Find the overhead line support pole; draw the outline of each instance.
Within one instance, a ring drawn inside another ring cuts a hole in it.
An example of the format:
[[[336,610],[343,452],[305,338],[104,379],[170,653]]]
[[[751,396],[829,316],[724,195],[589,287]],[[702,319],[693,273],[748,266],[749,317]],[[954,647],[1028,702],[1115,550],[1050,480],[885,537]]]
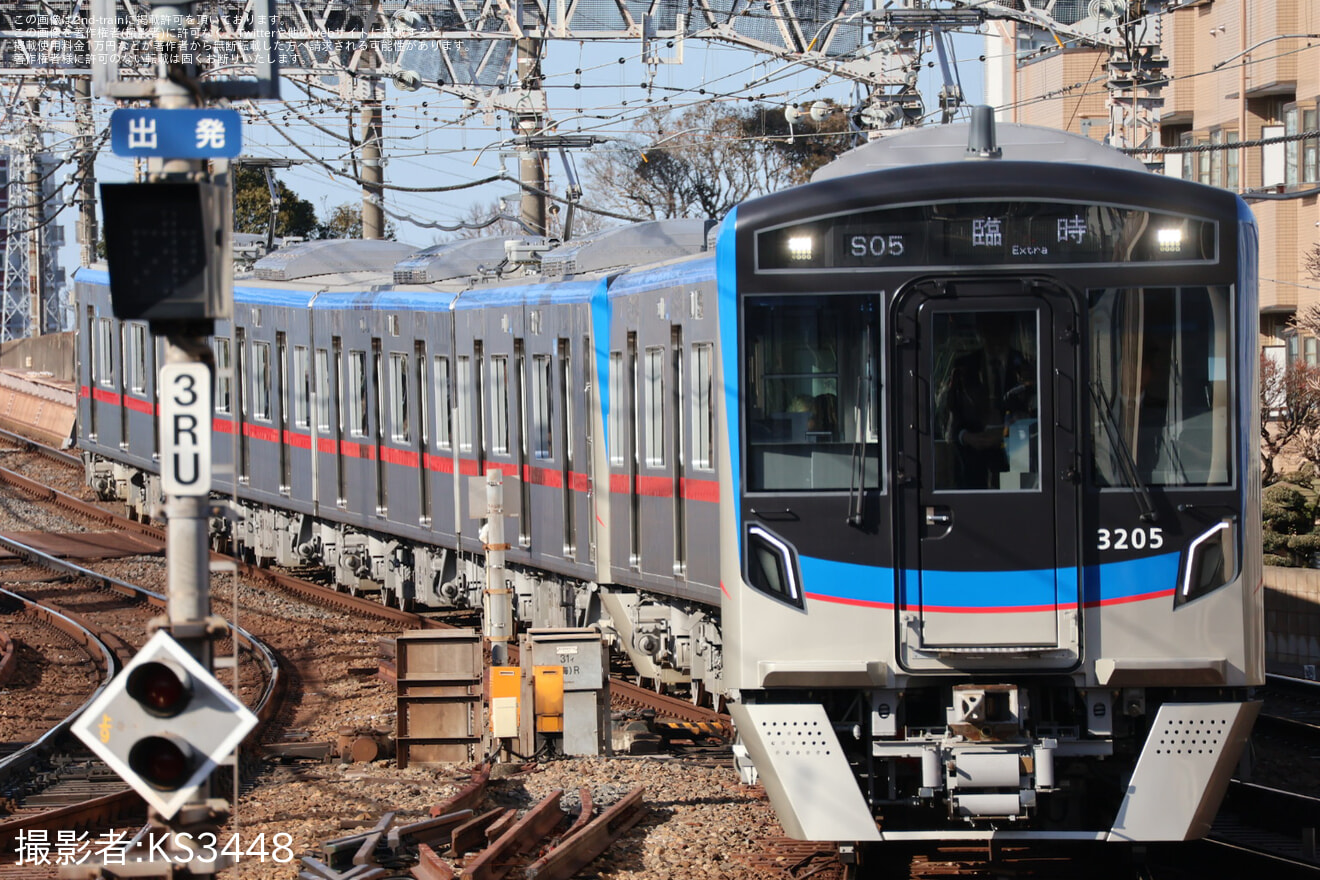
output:
[[[542,39],[524,38],[517,41],[517,70],[520,89],[529,94],[528,109],[514,113],[516,134],[525,138],[540,134],[546,122],[540,108],[543,103],[541,56],[545,45]],[[522,227],[535,235],[543,236],[547,234],[547,213],[545,155],[544,151],[527,144],[519,147],[519,179],[524,184],[521,194],[519,215]],[[536,29],[543,30],[544,23],[539,21],[539,11]],[[539,9],[533,4],[530,9]]]

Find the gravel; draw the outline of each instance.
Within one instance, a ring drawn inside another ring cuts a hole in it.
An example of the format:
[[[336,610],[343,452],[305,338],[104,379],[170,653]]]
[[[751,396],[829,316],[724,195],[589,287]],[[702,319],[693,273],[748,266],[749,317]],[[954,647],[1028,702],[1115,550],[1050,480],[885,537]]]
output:
[[[540,765],[534,770],[490,781],[485,807],[529,808],[557,789],[565,791],[560,804],[569,813],[579,809],[578,788],[588,786],[597,812],[614,803],[638,786],[645,786],[646,817],[578,876],[582,878],[668,878],[684,876],[745,880],[766,877],[737,860],[737,853],[759,850],[759,840],[783,835],[761,788],[742,785],[730,766],[710,767],[675,757],[563,759]],[[242,839],[285,832],[293,836],[293,852],[318,857],[320,842],[353,833],[347,826],[371,827],[383,812],[396,811],[395,825],[429,818],[429,808],[457,792],[468,781],[461,768],[400,770],[383,761],[368,765],[312,764],[267,767],[257,786],[244,796],[239,813]],[[243,880],[291,880],[299,874],[297,865],[244,861],[240,865]]]

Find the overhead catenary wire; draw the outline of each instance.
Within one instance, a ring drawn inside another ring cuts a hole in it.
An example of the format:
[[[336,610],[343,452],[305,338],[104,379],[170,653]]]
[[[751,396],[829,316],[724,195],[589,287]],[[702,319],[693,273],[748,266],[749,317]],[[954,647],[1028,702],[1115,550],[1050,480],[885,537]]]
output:
[[[803,98],[829,81],[830,75],[823,72],[815,84],[778,91],[764,87],[796,75],[791,68],[802,65],[802,58],[786,57],[786,52],[764,52],[752,62],[710,72],[700,85],[674,85],[655,79],[655,66],[646,65],[653,73],[638,86],[646,95],[639,99],[626,99],[592,114],[580,114],[573,120],[580,131],[615,135],[621,139],[635,136],[635,132],[620,130],[620,126],[636,126],[639,119],[661,105],[680,113],[686,108],[718,101],[791,100]],[[331,85],[315,80],[298,80],[298,88],[306,94],[308,100],[288,103],[284,108],[296,122],[351,148],[339,158],[350,162],[356,159],[351,121],[346,135],[314,118],[328,107],[353,108],[358,102],[341,98]],[[434,108],[435,118],[411,105],[387,105],[401,125],[412,124],[417,134],[394,132],[389,137],[393,144],[425,139],[455,121],[441,120],[443,116],[466,121],[481,114],[482,108]],[[577,91],[619,88],[619,84],[581,82],[583,74],[615,67],[622,69],[645,62],[639,50],[626,51],[617,59],[584,66],[580,49],[577,67],[544,72],[546,90],[573,89]],[[1124,152],[1151,155],[1236,149],[1315,137],[1314,131],[1254,141],[1164,147],[1128,148]],[[461,191],[508,180],[504,175],[490,175],[449,186],[412,187],[386,183],[385,188],[398,193],[428,194]],[[436,149],[429,146],[421,149],[391,150],[392,161],[435,161],[437,157],[461,155],[464,149]],[[360,186],[362,181],[358,174],[347,174],[324,157],[315,155],[319,148],[301,151],[333,179]],[[1101,76],[1008,106],[1025,107],[1104,82],[1106,78]],[[1254,64],[1313,48],[1309,45],[1267,54],[1257,53],[1239,63]],[[746,49],[722,43],[710,45],[705,57],[710,61],[724,53],[746,56]],[[746,18],[775,22],[788,17],[774,11],[751,8]],[[286,128],[269,116],[263,116],[257,128],[277,130],[279,140],[289,141]],[[1180,81],[1218,71],[1203,70],[1177,76],[1163,76],[1159,82]],[[797,137],[836,138],[846,133],[799,131]],[[24,117],[23,104],[10,105],[9,122]],[[780,70],[765,71],[767,65],[787,60]],[[837,16],[820,26],[822,31],[842,20]],[[1077,38],[1067,38],[1061,45],[1077,45]],[[755,95],[746,94],[753,85],[763,90]],[[953,69],[959,70],[964,61],[955,59]],[[306,140],[294,134],[295,147]],[[314,99],[316,92],[323,92],[327,99]],[[920,60],[922,46],[913,47]],[[1236,64],[1223,66],[1221,70],[1235,69]],[[591,207],[578,204],[581,209],[591,211]],[[842,59],[857,55],[838,55]]]

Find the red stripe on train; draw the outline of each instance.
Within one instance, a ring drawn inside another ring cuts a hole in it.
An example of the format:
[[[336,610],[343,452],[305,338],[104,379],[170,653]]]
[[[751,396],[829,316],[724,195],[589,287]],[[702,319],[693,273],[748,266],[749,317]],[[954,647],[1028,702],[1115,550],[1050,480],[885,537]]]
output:
[[[147,415],[155,415],[155,407],[151,401],[139,400],[125,395],[123,399],[123,405],[129,409]]]

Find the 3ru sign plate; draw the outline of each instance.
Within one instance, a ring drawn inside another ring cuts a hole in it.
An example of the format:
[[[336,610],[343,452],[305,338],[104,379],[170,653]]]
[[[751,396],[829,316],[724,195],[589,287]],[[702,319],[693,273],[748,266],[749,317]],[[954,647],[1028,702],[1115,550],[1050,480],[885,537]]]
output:
[[[170,363],[160,369],[161,404],[160,437],[162,489],[165,495],[177,497],[206,496],[210,493],[212,472],[212,394],[211,371],[204,363]]]
[[[233,158],[242,151],[241,116],[238,111],[218,109],[163,109],[153,108],[133,109],[126,108],[113,111],[110,118],[112,151],[115,155],[127,157],[153,157],[187,159],[216,158]]]

